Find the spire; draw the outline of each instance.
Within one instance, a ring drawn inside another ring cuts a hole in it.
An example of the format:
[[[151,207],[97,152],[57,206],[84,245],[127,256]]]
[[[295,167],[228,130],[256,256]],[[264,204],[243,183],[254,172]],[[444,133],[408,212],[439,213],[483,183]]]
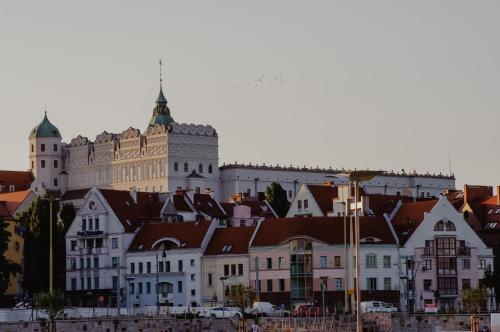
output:
[[[160,91],[157,99],[156,102],[157,105],[163,104],[167,104],[167,100],[164,95],[162,89],[163,82],[162,73],[162,61],[160,58],[159,63],[159,68],[160,86]]]
[[[59,131],[57,127],[52,124],[49,120],[47,116],[47,111],[45,107],[44,113],[44,117],[41,123],[39,124],[34,128],[31,130],[29,138],[51,137],[54,137],[61,138],[60,132]]]
[[[153,115],[149,122],[149,126],[153,126],[157,124],[161,124],[166,126],[171,124],[174,121],[170,114],[170,111],[167,105],[167,100],[164,95],[162,87],[163,83],[162,68],[162,62],[163,61],[159,60],[160,87],[160,91],[156,101],[156,106],[153,111]]]

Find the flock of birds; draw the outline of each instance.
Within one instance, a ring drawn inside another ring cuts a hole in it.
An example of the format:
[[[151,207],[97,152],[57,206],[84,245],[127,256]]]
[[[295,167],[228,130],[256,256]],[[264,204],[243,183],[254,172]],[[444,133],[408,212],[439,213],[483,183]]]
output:
[[[259,87],[270,86],[276,84],[284,84],[285,81],[282,75],[268,76],[264,74],[255,79],[247,79],[241,72],[240,76],[239,81],[232,84],[232,88],[251,87]]]

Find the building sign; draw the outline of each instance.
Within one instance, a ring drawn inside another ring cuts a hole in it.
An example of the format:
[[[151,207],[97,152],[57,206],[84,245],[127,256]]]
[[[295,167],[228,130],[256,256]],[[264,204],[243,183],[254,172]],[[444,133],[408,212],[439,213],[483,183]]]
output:
[[[79,236],[93,236],[102,235],[103,233],[103,231],[78,231],[77,234]]]
[[[424,312],[427,313],[433,313],[437,314],[438,313],[438,309],[437,304],[436,304],[429,303],[424,305]]]

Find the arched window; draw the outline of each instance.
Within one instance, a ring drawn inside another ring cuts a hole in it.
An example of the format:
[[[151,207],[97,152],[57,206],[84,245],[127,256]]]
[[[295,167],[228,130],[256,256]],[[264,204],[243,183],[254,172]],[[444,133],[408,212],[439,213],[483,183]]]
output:
[[[377,255],[371,253],[366,255],[366,268],[377,268]]]
[[[444,225],[443,221],[440,221],[436,223],[434,227],[434,231],[444,231]]]
[[[448,231],[456,231],[455,225],[450,221],[448,221],[445,225],[445,230]]]
[[[211,174],[213,173],[213,168],[212,164],[209,164],[208,167],[208,173]]]
[[[186,163],[184,163],[184,172],[188,172],[188,164]]]
[[[176,171],[177,173],[178,169],[178,162],[174,162],[174,171]]]
[[[199,173],[203,173],[203,166],[200,162],[199,167]]]

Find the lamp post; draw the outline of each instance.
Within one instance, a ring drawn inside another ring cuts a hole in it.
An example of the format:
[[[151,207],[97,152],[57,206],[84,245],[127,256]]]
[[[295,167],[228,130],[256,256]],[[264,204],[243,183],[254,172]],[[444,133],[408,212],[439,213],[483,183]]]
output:
[[[222,285],[222,310],[223,318],[225,318],[225,288],[224,281],[228,279],[227,275],[222,277],[220,277],[220,278]]]

